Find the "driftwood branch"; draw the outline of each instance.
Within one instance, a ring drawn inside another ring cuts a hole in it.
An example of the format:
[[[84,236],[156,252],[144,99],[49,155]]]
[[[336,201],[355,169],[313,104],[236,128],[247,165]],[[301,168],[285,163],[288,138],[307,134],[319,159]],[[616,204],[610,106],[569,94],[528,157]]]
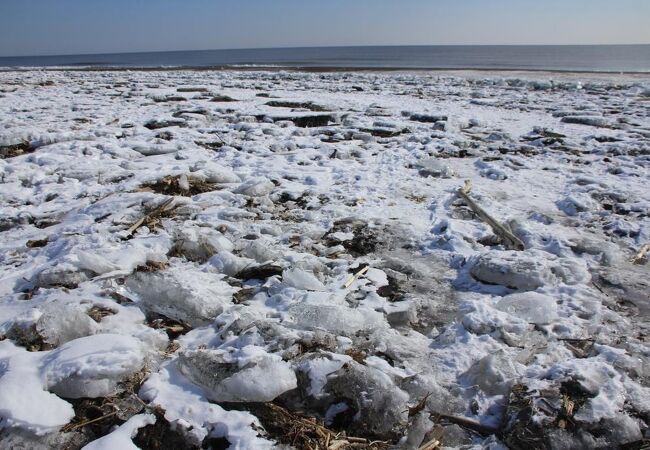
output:
[[[507,248],[523,251],[525,248],[524,243],[518,238],[507,228],[491,216],[483,209],[468,195],[471,190],[471,183],[468,179],[462,188],[458,189],[457,193],[478,216],[489,225],[493,230],[502,240]]]
[[[499,429],[484,425],[479,422],[475,420],[464,417],[441,414],[435,414],[433,416],[446,421],[455,424],[484,436],[488,436],[497,433]]]
[[[170,197],[170,198],[157,207],[152,211],[139,219],[127,230],[127,236],[131,236],[134,232],[148,220],[162,212],[166,211],[174,200],[174,197]]]
[[[363,275],[368,271],[369,267],[370,266],[365,266],[360,270],[350,277],[342,287],[346,289],[350,287],[359,277]]]

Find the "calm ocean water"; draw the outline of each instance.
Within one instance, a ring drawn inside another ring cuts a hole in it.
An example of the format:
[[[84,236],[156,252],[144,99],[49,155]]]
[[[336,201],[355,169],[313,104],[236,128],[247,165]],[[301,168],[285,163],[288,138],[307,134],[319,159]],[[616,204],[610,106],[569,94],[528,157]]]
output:
[[[27,57],[0,57],[0,67],[81,66],[126,68],[185,67],[197,68],[250,65],[315,68],[418,69],[465,69],[546,70],[604,72],[650,72],[650,45],[608,45],[604,46],[416,46],[336,47],[264,49],[188,51]]]

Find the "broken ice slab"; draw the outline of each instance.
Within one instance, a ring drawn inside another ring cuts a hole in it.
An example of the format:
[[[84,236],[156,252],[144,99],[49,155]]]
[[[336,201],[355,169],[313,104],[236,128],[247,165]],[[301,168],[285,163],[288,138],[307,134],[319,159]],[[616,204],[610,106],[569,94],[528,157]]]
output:
[[[358,412],[354,417],[355,427],[365,434],[369,433],[381,438],[394,438],[402,435],[408,420],[408,406],[409,395],[396,386],[388,375],[377,369],[360,364],[354,361],[349,361],[342,368],[328,376],[328,381],[325,387],[325,391],[339,398],[350,398],[351,393],[362,393],[366,395],[355,395],[348,406],[352,407]]]
[[[288,322],[300,327],[313,330],[320,329],[336,334],[347,336],[351,336],[359,332],[367,332],[385,326],[386,322],[382,314],[370,309],[362,308],[350,308],[344,305],[299,303],[290,307],[288,311]]]
[[[137,272],[127,278],[126,284],[127,288],[137,294],[140,300],[137,304],[146,312],[151,312],[159,314],[194,327],[205,325],[222,312],[226,306],[231,303],[232,297],[236,290],[223,280],[223,275],[208,273],[189,267],[184,270],[171,269],[155,272]]]
[[[530,323],[539,324],[549,324],[558,318],[557,305],[556,300],[549,296],[534,292],[523,292],[505,296],[497,302],[496,308]]]
[[[546,285],[556,285],[562,283],[571,285],[588,281],[590,277],[584,261],[571,258],[560,258],[545,252],[533,250],[524,252],[508,251],[493,251],[481,255],[475,260],[471,269],[471,275],[478,280],[490,284],[496,284],[522,290],[533,290]]]
[[[278,396],[297,387],[297,379],[290,365],[274,355],[268,354],[240,368],[237,363],[230,362],[223,352],[207,350],[197,350],[182,354],[178,361],[180,371],[193,382],[203,387],[206,391],[208,398],[217,402],[268,402],[273,400]]]
[[[484,392],[489,395],[507,395],[516,377],[522,373],[524,366],[514,361],[511,356],[501,350],[497,352],[486,356],[477,361],[462,377],[468,384],[477,386]]]

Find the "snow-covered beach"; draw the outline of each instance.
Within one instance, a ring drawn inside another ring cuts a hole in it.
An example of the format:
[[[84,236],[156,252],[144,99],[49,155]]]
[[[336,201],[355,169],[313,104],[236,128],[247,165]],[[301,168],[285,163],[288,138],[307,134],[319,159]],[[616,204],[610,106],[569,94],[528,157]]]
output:
[[[33,71],[0,73],[0,448],[130,448],[164,440],[177,448],[390,448],[609,448],[647,443],[650,420],[650,271],[644,251],[650,240],[650,76],[501,73],[226,71]],[[469,197],[517,240],[509,242],[457,193],[470,180]]]

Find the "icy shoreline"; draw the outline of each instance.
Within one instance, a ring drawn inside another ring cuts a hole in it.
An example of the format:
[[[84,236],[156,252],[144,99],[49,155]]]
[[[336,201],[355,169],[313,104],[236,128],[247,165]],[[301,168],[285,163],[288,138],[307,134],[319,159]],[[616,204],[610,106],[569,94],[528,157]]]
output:
[[[340,448],[350,448],[352,435],[369,448],[417,448],[436,437],[444,448],[474,448],[531,445],[552,448],[595,448],[642,442],[648,435],[650,412],[650,348],[647,343],[650,308],[647,261],[630,261],[650,240],[650,78],[568,74],[435,73],[235,71],[74,71],[0,72],[0,298],[0,447],[111,448],[162,436],[200,447],[263,448],[278,444],[323,445],[318,436],[339,431]],[[510,250],[456,193],[466,179],[473,181],[472,197],[523,242],[525,251]],[[317,418],[324,428],[297,441],[280,419],[284,413]]]

